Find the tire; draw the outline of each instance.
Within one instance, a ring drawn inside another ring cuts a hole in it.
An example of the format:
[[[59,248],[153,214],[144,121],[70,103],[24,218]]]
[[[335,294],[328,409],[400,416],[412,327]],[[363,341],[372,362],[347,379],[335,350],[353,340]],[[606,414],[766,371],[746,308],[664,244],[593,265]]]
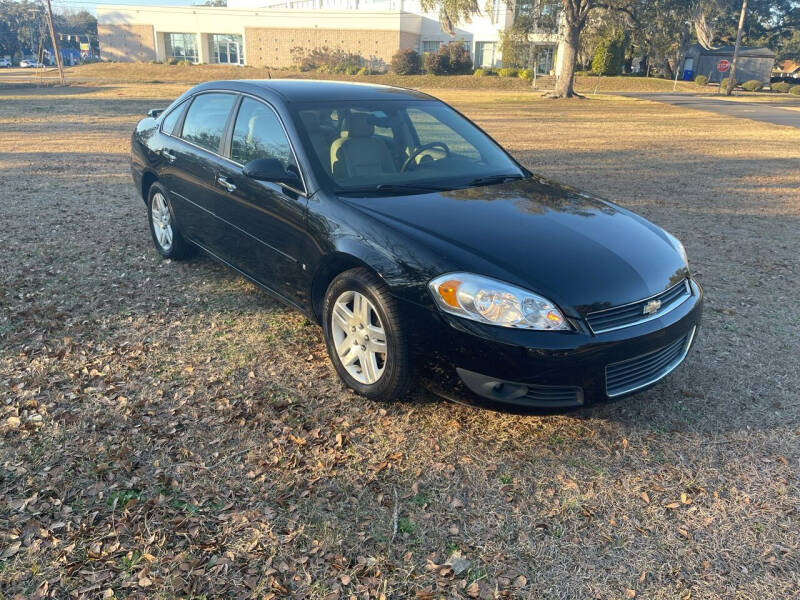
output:
[[[385,285],[368,268],[355,268],[339,274],[329,286],[324,299],[323,310],[323,332],[330,360],[345,385],[369,399],[386,402],[396,400],[407,393],[415,379],[409,340],[409,332],[402,322],[397,304]],[[381,360],[380,348],[386,349]]]
[[[175,260],[182,260],[192,255],[194,248],[182,235],[177,226],[168,198],[168,193],[165,187],[158,182],[154,182],[149,189],[147,203],[148,222],[153,242],[156,249],[163,257]]]

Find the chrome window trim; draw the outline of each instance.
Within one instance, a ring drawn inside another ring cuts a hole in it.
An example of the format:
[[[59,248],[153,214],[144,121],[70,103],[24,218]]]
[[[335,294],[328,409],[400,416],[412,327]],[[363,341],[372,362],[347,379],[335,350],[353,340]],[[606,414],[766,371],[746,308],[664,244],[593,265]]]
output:
[[[607,365],[605,370],[606,376],[606,395],[610,398],[612,398],[627,394],[649,386],[659,381],[668,375],[678,367],[684,360],[688,354],[696,334],[697,326],[693,326],[688,336],[682,352],[673,362],[668,365],[662,373],[644,383],[630,386],[611,395],[608,391],[608,379],[607,371],[608,367],[646,356],[659,351],[658,350],[635,357]]]
[[[186,101],[194,101],[195,97],[203,94],[212,93],[225,93],[234,96],[245,96],[260,102],[271,109],[276,116],[285,134],[297,166],[301,181],[304,189],[300,190],[288,185],[280,185],[304,197],[308,197],[308,188],[305,177],[290,136],[280,115],[274,107],[266,101],[252,94],[233,90],[217,89],[207,89],[195,93],[189,96],[175,108],[176,109]],[[230,158],[191,142],[180,136],[176,136],[163,131],[163,118],[158,130],[164,135],[179,140],[184,143],[213,155],[241,168],[245,167],[244,165]],[[238,114],[239,107],[236,107],[237,112],[234,118],[230,132],[232,134]],[[226,129],[225,134],[229,133]],[[187,111],[191,106],[190,104]]]
[[[658,296],[660,296],[681,284],[677,284],[663,291],[642,299],[602,310],[588,313],[585,318],[590,330],[595,334],[599,334],[611,332],[645,323],[661,317],[667,314],[681,305],[693,296],[693,290],[690,278],[687,278],[682,282],[687,293],[680,296],[674,301],[663,307],[653,314],[633,322],[609,328],[597,329],[596,331],[592,326],[590,320],[591,316],[597,315],[647,301]]]

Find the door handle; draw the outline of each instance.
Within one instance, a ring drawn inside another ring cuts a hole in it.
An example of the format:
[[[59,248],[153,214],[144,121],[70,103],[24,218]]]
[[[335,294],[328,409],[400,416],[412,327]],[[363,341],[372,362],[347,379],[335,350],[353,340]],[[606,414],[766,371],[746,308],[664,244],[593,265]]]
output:
[[[225,188],[228,192],[232,192],[236,190],[237,186],[228,180],[227,177],[221,176],[217,176],[216,181],[218,184]]]
[[[165,158],[171,163],[175,161],[176,159],[175,155],[171,154],[169,151],[165,150],[162,149],[160,152],[161,156]]]

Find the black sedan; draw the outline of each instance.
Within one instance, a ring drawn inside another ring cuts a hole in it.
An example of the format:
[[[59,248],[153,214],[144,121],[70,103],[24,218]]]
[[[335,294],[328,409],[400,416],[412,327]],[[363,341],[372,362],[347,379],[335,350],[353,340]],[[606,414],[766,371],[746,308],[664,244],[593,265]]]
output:
[[[413,383],[418,367],[436,365],[434,372],[455,376],[475,394],[492,400],[541,407],[570,407],[633,393],[657,382],[682,363],[696,336],[702,309],[702,288],[692,279],[683,245],[669,233],[624,208],[530,173],[473,123],[446,104],[417,91],[381,86],[315,81],[210,81],[186,92],[163,111],[154,110],[138,124],[132,138],[132,169],[136,187],[146,204],[154,246],[165,257],[180,260],[200,248],[322,325],[331,362],[346,385],[373,399],[390,400],[403,395]]]

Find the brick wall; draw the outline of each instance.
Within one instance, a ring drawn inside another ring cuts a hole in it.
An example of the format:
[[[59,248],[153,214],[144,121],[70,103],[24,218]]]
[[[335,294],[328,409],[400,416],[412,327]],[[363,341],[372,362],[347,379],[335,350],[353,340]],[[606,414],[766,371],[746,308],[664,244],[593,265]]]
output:
[[[373,30],[290,29],[289,29],[245,28],[245,56],[246,64],[258,67],[292,67],[291,49],[298,46],[309,50],[326,46],[332,49],[338,49],[359,54],[366,59],[375,58],[389,63],[393,54],[400,48],[416,48],[418,41],[418,35],[412,33],[397,31]]]
[[[98,24],[98,35],[102,60],[110,60],[124,62],[145,61],[156,60],[152,25],[137,24],[133,25],[118,25]]]

